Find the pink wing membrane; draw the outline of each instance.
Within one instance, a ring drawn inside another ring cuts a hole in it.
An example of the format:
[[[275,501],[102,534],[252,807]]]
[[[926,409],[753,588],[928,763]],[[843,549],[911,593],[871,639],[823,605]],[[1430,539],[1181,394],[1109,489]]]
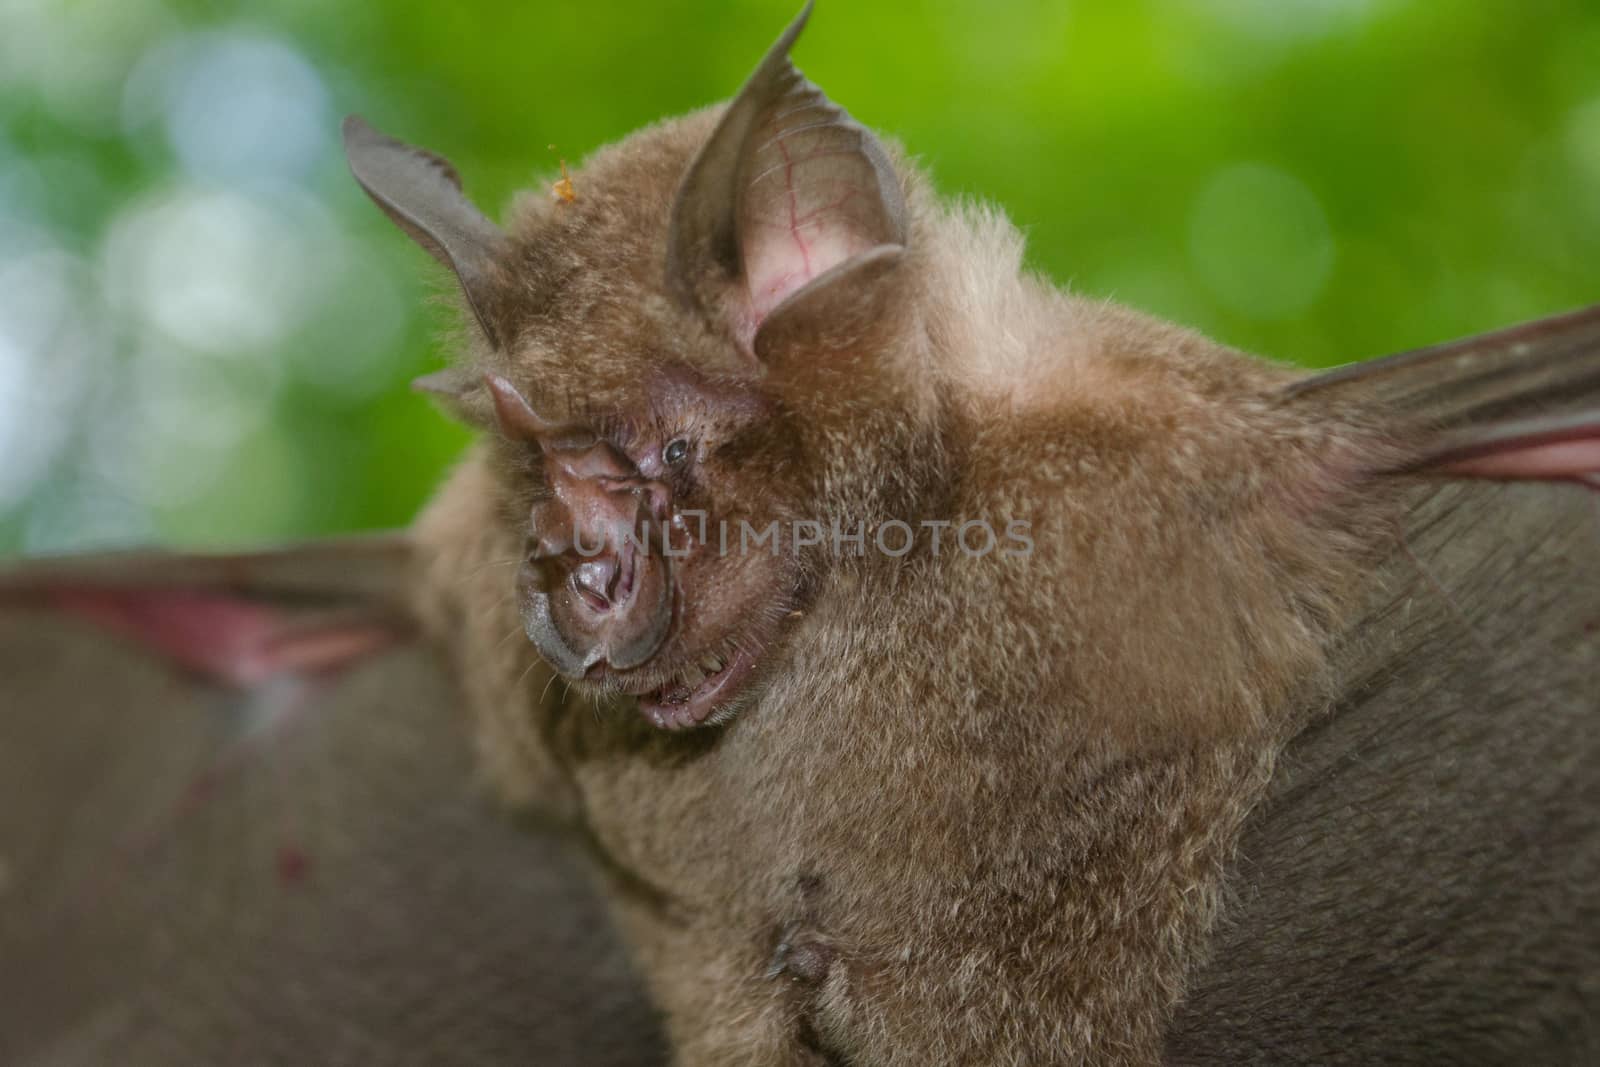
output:
[[[1540,417],[1503,424],[1468,434],[1459,443],[1446,438],[1427,461],[1425,469],[1447,475],[1502,480],[1574,481],[1592,487],[1600,485],[1600,410],[1568,416]]]
[[[241,597],[184,589],[136,590],[71,586],[44,590],[40,597],[48,607],[96,624],[139,643],[181,667],[230,686],[249,689],[280,675],[318,673],[335,669],[388,646],[404,633],[392,622],[355,617],[307,622],[292,612]]]

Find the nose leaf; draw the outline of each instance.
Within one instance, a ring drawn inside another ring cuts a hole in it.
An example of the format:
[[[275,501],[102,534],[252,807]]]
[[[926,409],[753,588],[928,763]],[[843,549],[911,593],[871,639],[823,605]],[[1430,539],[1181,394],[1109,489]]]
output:
[[[529,637],[551,665],[568,677],[577,678],[602,661],[619,670],[633,669],[648,662],[666,640],[674,615],[672,569],[665,544],[672,508],[670,487],[641,476],[631,462],[604,441],[577,442],[570,447],[548,435],[540,440],[548,492],[532,507],[526,547],[524,625]],[[512,395],[500,397],[513,414],[522,415]]]

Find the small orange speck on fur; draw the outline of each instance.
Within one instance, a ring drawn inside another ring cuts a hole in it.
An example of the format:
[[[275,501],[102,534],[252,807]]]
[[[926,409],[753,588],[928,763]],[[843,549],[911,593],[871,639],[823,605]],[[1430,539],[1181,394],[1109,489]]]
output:
[[[552,185],[552,193],[557,200],[564,203],[571,203],[578,199],[564,159],[559,161],[562,177]]]

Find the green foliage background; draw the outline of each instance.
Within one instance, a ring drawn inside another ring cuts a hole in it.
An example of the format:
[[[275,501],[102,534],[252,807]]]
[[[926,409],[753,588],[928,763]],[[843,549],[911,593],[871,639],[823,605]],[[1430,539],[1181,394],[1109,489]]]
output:
[[[241,4],[141,0],[0,0],[0,265],[42,242],[65,256],[73,306],[47,329],[15,330],[0,382],[0,479],[12,463],[9,497],[0,493],[0,552],[45,551],[132,539],[226,545],[405,523],[467,440],[406,387],[410,378],[437,366],[440,313],[426,303],[436,270],[358,194],[337,151],[336,122],[348,110],[452,158],[491,215],[519,188],[549,181],[558,156],[571,161],[643,124],[729,95],[793,12],[794,0],[710,0],[626,5],[396,0],[261,0]],[[795,56],[801,67],[859,119],[910,146],[945,192],[997,201],[1028,234],[1032,265],[1084,293],[1113,296],[1251,350],[1310,364],[1332,364],[1449,338],[1600,300],[1600,5],[1588,0],[1103,0],[888,4],[823,0]],[[280,197],[288,184],[299,213],[338,240],[339,271],[300,303],[314,307],[294,329],[250,339],[248,360],[169,330],[115,293],[126,217],[165,194]],[[262,193],[237,167],[188,175],[172,122],[140,112],[138,87],[189,43],[237,37],[297,53],[322,87],[311,109],[327,130],[303,166]],[[77,359],[72,388],[58,385],[60,331],[93,320],[105,326]],[[250,412],[247,433],[173,437],[184,411],[222,421]],[[21,439],[60,426],[23,476]],[[345,354],[377,346],[356,375],[338,373]],[[160,386],[190,368],[203,388]],[[16,269],[0,277],[29,313]],[[192,349],[175,372],[163,352]],[[199,475],[170,484],[192,462]]]

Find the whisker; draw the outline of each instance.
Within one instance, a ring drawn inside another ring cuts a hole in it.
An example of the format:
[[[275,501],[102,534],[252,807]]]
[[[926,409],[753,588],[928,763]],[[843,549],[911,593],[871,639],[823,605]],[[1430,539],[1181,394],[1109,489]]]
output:
[[[513,627],[495,646],[495,651],[498,651],[514,638],[524,634],[524,631],[519,627]]]
[[[520,688],[530,673],[544,661],[535,656],[529,665],[518,678],[515,687]]]
[[[490,567],[508,566],[522,563],[522,557],[511,557],[513,558],[491,560],[481,563],[467,571],[465,577],[474,577]]]
[[[538,702],[540,706],[543,706],[546,698],[551,688],[559,676],[552,671],[550,677],[540,695]]]

